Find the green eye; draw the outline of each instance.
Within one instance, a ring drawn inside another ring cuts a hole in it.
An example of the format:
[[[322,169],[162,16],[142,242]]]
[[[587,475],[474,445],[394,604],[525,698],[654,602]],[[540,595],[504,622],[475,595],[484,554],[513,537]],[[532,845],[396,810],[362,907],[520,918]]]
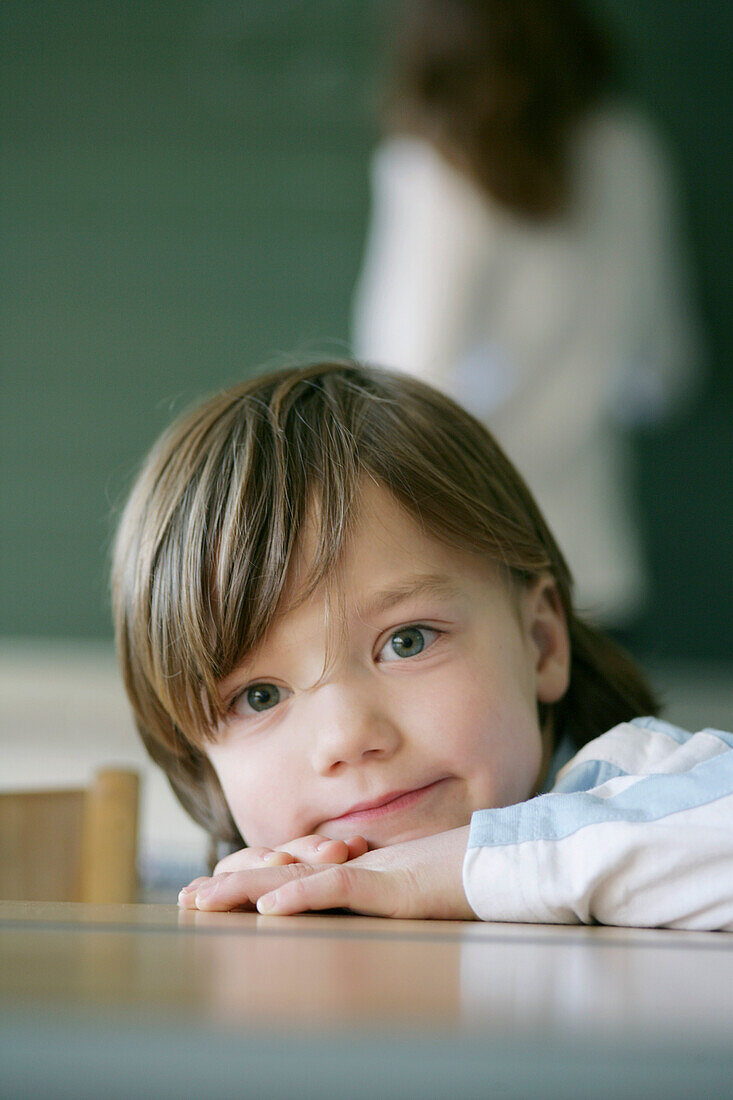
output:
[[[379,661],[384,662],[393,662],[400,661],[417,656],[432,646],[443,632],[423,625],[405,626],[397,630],[390,636],[379,653]]]
[[[243,689],[234,697],[229,706],[229,714],[234,718],[249,718],[270,710],[276,707],[293,694],[289,688],[281,686],[268,682],[257,682]]]
[[[425,639],[423,630],[417,627],[405,628],[394,634],[390,640],[390,645],[392,650],[397,657],[406,658],[414,656],[421,652],[425,646]]]
[[[271,708],[280,702],[280,690],[276,685],[264,683],[251,686],[246,692],[246,699],[247,703],[252,710],[256,712],[261,712]]]

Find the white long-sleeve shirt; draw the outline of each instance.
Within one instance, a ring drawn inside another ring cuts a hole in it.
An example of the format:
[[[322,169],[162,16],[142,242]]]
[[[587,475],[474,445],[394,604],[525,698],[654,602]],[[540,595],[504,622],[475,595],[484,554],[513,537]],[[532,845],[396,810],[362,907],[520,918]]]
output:
[[[453,168],[429,143],[416,137],[395,137],[380,145],[373,160],[371,223],[353,309],[353,347],[358,358],[414,374],[457,399],[489,427],[527,481],[567,557],[577,582],[577,605],[602,624],[617,625],[639,608],[646,583],[628,486],[628,456],[616,413],[630,418],[653,417],[674,406],[686,390],[700,354],[678,244],[674,197],[666,161],[652,130],[633,112],[611,105],[591,115],[578,128],[570,158],[571,203],[567,214],[541,223],[502,209],[466,175]]]
[[[733,930],[733,735],[713,728],[691,734],[659,719],[643,718],[619,725],[582,748],[557,774],[551,791],[517,805],[474,812],[463,870],[464,888],[471,908],[483,920],[549,923],[587,923],[703,930]]]

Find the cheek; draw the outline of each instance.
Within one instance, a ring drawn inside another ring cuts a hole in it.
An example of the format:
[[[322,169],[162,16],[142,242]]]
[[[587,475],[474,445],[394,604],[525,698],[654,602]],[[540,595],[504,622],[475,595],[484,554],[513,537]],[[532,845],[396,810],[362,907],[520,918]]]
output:
[[[510,805],[525,801],[534,793],[542,762],[542,745],[539,731],[531,726],[507,728],[502,737],[495,739],[488,805],[501,806]]]
[[[450,670],[444,675],[438,675],[419,685],[419,689],[400,699],[400,717],[403,728],[410,730],[412,743],[428,752],[449,771],[465,775],[482,763],[485,757],[491,757],[496,734],[505,724],[503,709],[492,693],[486,691],[480,675],[456,675]]]
[[[218,777],[230,810],[240,832],[248,845],[276,846],[298,835],[295,817],[297,804],[296,795],[298,785],[295,778],[285,766],[288,759],[286,755],[245,751],[239,746],[218,746],[210,751],[209,757]]]
[[[483,681],[478,675],[463,687],[461,708],[455,708],[452,723],[446,717],[445,758],[461,773],[468,783],[473,809],[512,804],[527,799],[531,794],[542,763],[542,743],[534,700],[523,693],[513,694],[487,683],[484,674]]]

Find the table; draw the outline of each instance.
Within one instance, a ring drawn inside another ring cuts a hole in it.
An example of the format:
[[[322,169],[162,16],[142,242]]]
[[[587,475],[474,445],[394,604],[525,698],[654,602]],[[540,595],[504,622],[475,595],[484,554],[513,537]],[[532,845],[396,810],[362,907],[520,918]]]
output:
[[[180,912],[172,905],[93,906],[69,904],[0,902],[0,1096],[210,1097],[486,1097],[721,1097],[733,1095],[733,935],[586,927],[397,921],[328,914],[292,917]]]

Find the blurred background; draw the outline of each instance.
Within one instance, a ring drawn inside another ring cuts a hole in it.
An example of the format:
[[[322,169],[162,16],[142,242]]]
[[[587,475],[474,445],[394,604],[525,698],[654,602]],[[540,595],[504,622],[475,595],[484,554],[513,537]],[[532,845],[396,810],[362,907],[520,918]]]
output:
[[[375,144],[385,31],[395,5],[373,0],[233,0],[102,3],[5,0],[0,9],[0,112],[2,117],[0,339],[0,780],[5,787],[84,778],[97,761],[143,763],[113,667],[107,581],[108,557],[116,510],[144,452],[173,415],[199,396],[285,357],[349,354],[349,308],[360,265],[368,216],[368,162]],[[731,8],[708,4],[704,13],[681,0],[596,0],[589,6],[605,20],[620,46],[625,83],[664,138],[676,168],[705,349],[705,379],[693,403],[675,420],[633,433],[642,531],[654,584],[631,642],[669,701],[669,716],[692,726],[733,724],[733,364],[730,101]],[[196,862],[203,844],[158,777],[146,770],[144,845],[148,879],[154,882],[159,861]]]

